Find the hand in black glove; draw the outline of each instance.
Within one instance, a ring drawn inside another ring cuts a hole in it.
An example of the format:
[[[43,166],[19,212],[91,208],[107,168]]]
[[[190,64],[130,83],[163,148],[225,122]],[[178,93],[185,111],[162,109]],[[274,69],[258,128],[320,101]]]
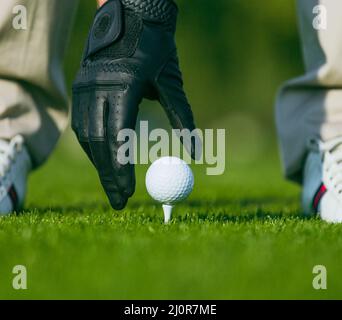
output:
[[[177,14],[177,8],[173,0],[110,0],[98,10],[90,33],[79,73],[73,85],[73,101],[72,126],[82,147],[97,169],[103,186],[113,208],[119,210],[124,208],[129,197],[133,195],[135,187],[134,164],[121,165],[118,160],[118,150],[124,142],[117,141],[117,135],[121,129],[135,129],[139,105],[143,98],[159,100],[166,112],[174,128],[191,130],[195,129],[192,112],[182,87],[182,77],[179,68],[174,37]]]

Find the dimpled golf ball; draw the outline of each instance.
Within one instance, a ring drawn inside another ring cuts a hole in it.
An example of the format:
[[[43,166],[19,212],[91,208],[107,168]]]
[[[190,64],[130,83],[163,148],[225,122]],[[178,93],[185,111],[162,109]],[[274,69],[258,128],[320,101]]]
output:
[[[176,157],[163,157],[152,163],[146,174],[146,187],[148,192],[152,198],[161,203],[164,204],[172,205],[187,198],[193,189],[194,183],[194,178],[191,169],[186,162]]]

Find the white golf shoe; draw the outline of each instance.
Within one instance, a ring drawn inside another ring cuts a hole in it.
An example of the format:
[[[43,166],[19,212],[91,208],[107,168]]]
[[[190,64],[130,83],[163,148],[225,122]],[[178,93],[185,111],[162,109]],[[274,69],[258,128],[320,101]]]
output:
[[[302,200],[303,207],[305,214],[310,215],[317,213],[323,220],[332,223],[342,223],[342,136],[324,143],[320,142],[312,143],[311,151],[308,155],[304,169],[304,178]]]
[[[22,136],[16,136],[11,141],[1,140],[0,138],[0,216],[5,215],[18,210],[22,207],[25,198],[27,181],[28,174],[32,167],[30,157],[24,143]]]

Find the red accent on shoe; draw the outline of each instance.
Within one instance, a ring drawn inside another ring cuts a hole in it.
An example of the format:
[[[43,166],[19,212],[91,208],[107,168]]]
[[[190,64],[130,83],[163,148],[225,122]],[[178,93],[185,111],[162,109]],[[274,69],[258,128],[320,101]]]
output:
[[[326,186],[322,183],[315,194],[314,198],[313,199],[313,210],[314,208],[315,212],[318,212],[318,208],[320,201],[324,195],[327,191],[327,190]]]

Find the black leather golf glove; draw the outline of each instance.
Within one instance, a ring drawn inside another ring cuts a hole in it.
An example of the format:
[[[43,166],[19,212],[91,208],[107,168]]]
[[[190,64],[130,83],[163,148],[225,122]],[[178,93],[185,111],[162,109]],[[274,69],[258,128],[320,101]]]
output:
[[[119,210],[124,208],[129,197],[133,195],[135,188],[135,178],[133,164],[122,165],[118,160],[118,150],[123,143],[117,140],[118,132],[122,129],[135,129],[139,105],[143,98],[159,100],[166,112],[173,127],[180,129],[195,129],[193,115],[183,90],[182,76],[179,67],[174,37],[177,15],[177,7],[172,0],[110,0],[97,11],[89,36],[80,69],[73,86],[73,97],[72,126],[82,147],[98,171],[101,182],[113,208]]]

